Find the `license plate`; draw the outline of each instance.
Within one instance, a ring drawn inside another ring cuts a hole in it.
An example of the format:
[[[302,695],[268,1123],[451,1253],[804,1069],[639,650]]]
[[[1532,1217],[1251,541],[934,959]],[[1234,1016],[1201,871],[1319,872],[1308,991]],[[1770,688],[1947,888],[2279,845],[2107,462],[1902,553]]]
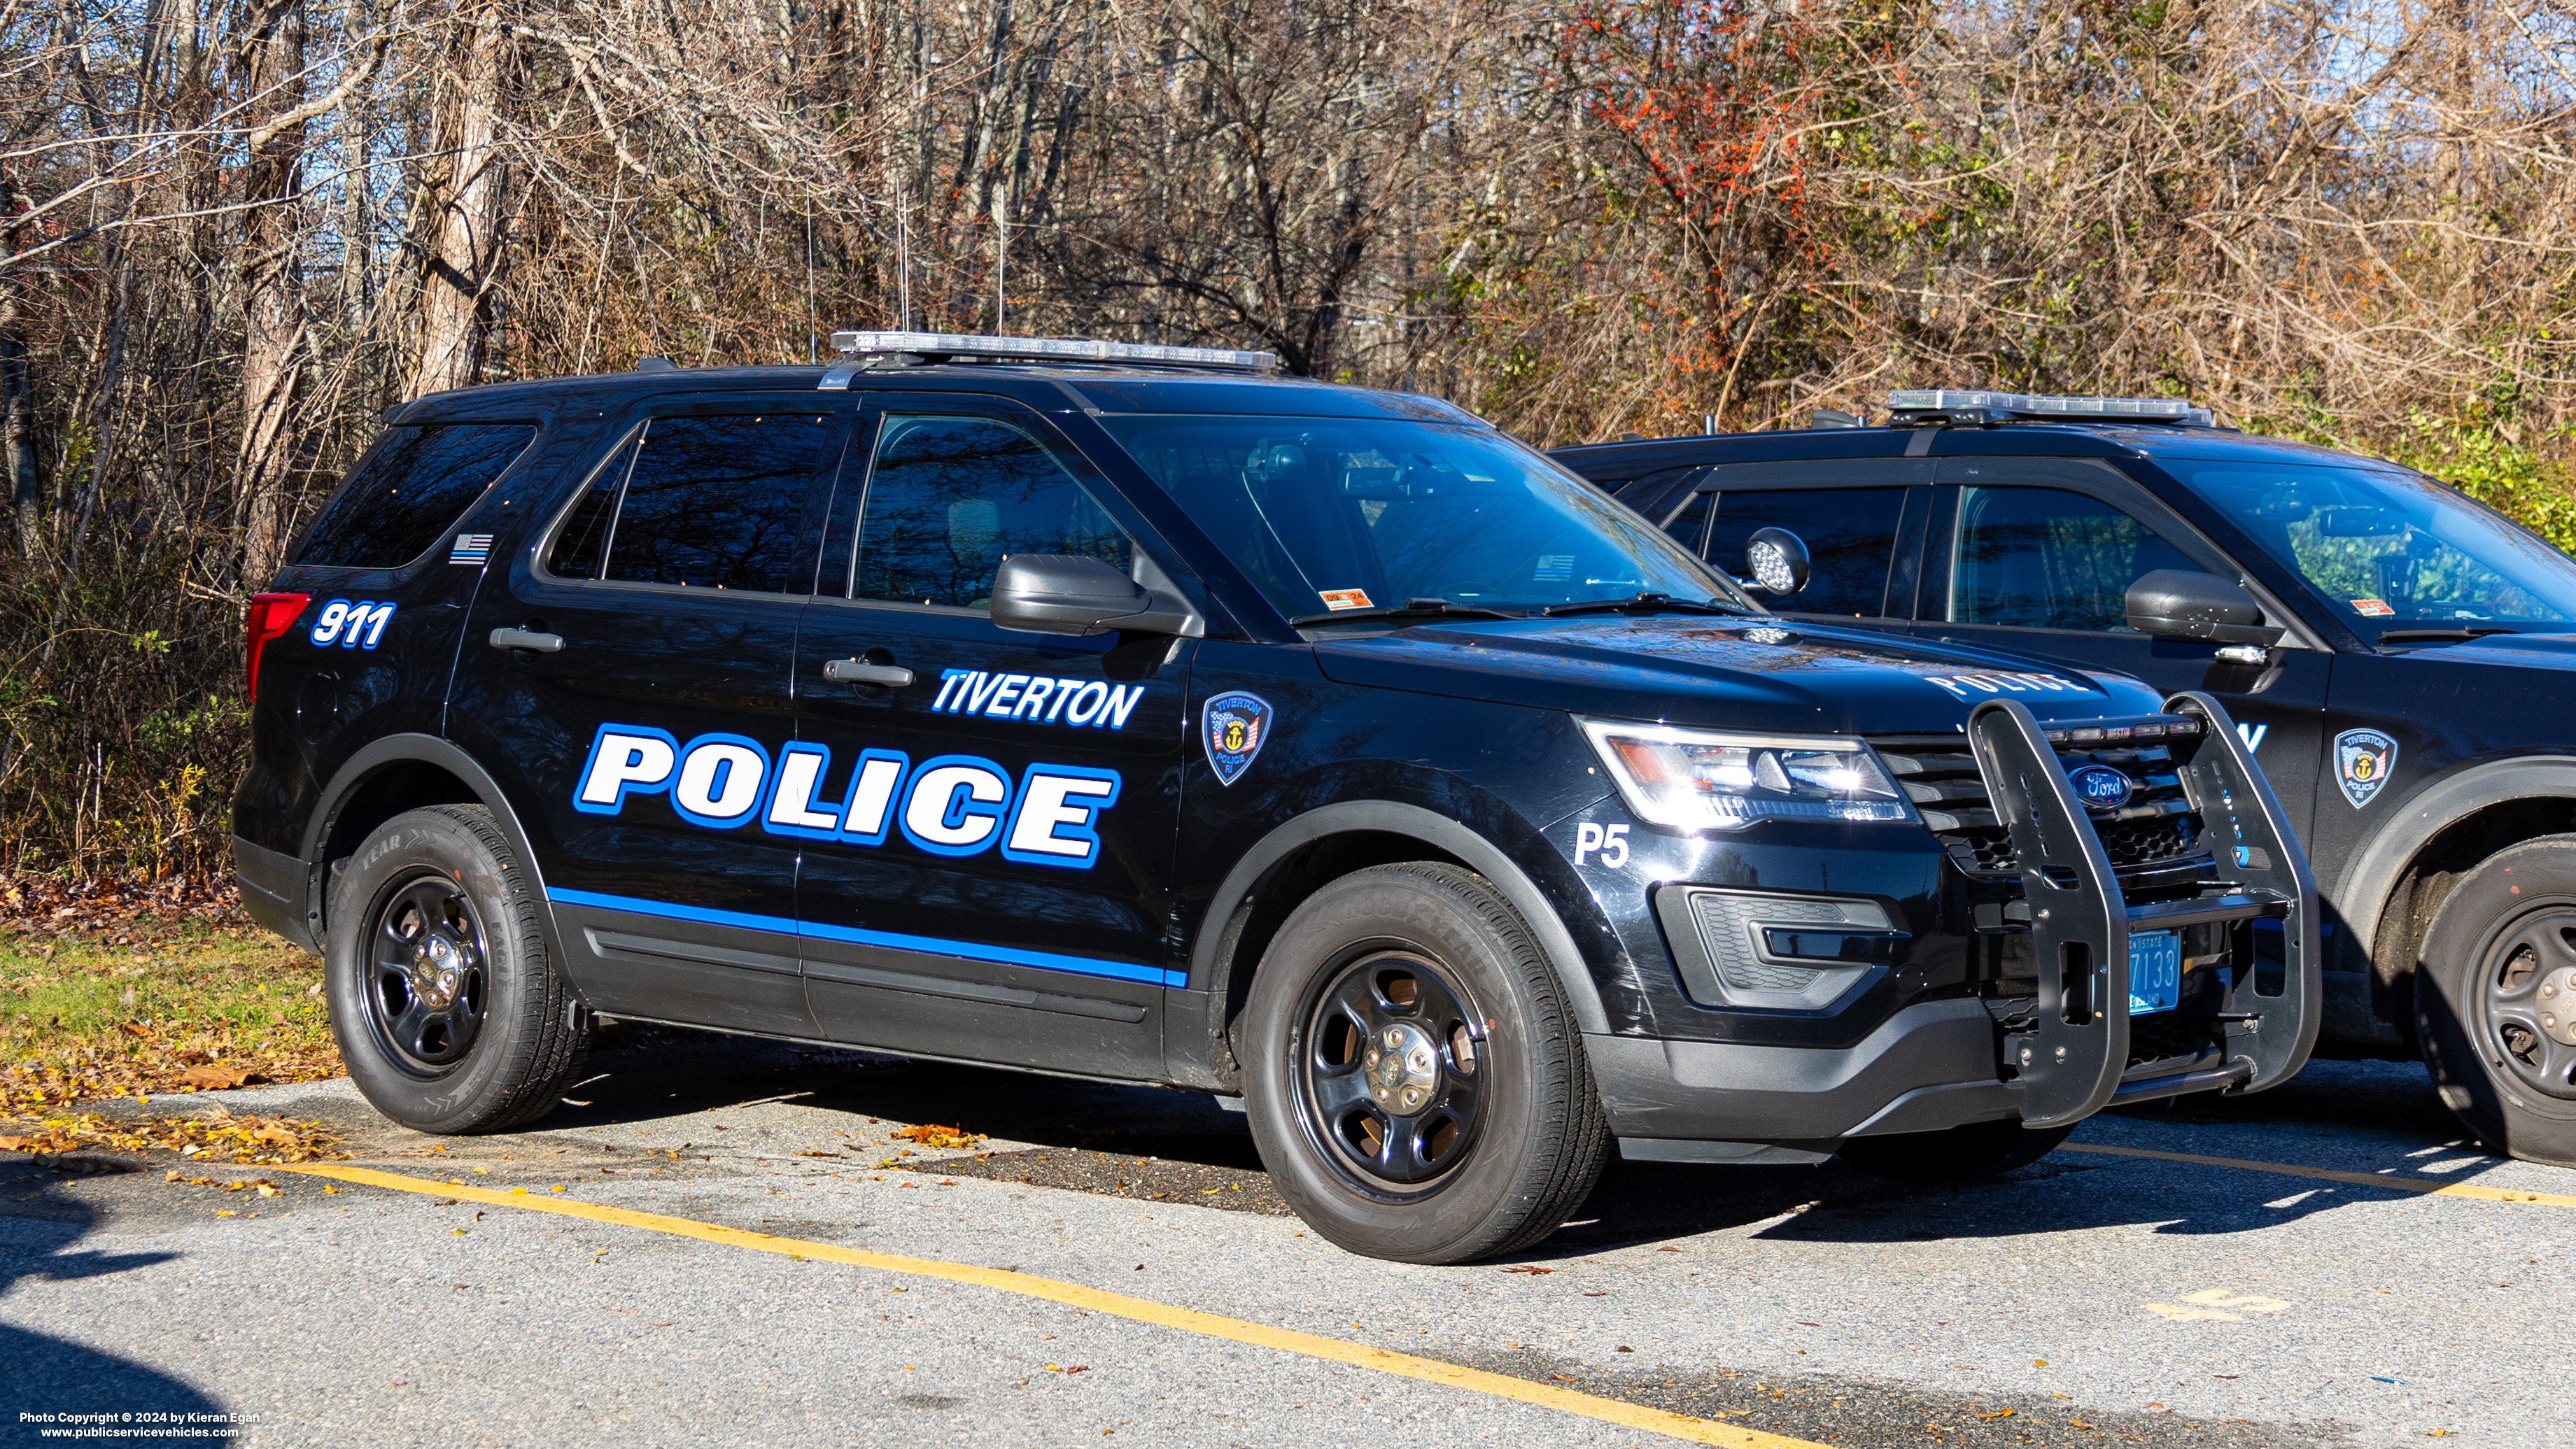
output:
[[[2134,1016],[2170,1011],[2178,1005],[2182,972],[2181,954],[2178,934],[2172,930],[2136,934],[2130,938],[2129,1013]]]

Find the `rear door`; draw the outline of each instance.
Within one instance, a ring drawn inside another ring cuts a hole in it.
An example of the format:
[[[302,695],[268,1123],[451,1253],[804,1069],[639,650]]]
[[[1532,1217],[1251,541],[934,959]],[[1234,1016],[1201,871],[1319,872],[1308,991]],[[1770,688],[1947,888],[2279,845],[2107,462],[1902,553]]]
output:
[[[812,1034],[796,957],[794,890],[799,837],[773,832],[762,810],[795,731],[790,691],[798,624],[810,588],[823,504],[855,409],[849,401],[806,394],[652,406],[618,434],[535,545],[513,559],[505,586],[482,592],[461,659],[450,734],[499,775],[523,816],[564,934],[568,968],[591,1006],[604,1011],[764,1032]]]
[[[1918,631],[1929,637],[2134,675],[2162,691],[2201,690],[2215,694],[2236,721],[2302,836],[2309,829],[2314,808],[2322,715],[2335,659],[2326,649],[2279,649],[2270,665],[2222,662],[2214,644],[2151,637],[2128,627],[2125,592],[2140,575],[2159,569],[2189,569],[2242,581],[2243,571],[2143,488],[2106,464],[2080,459],[1942,459]]]
[[[1108,1076],[1160,1076],[1162,991],[1184,981],[1166,938],[1183,749],[1187,642],[1163,637],[1073,637],[1001,630],[988,617],[995,570],[1008,553],[1072,554],[1103,558],[1151,585],[1160,579],[1114,493],[1039,414],[1003,400],[896,394],[867,398],[868,459],[846,471],[796,669],[801,762],[774,814],[808,833],[799,899],[808,994],[824,1034],[839,1041]]]
[[[1901,630],[1911,613],[1933,474],[1931,460],[1861,459],[1753,463],[1717,466],[1696,486],[1711,501],[1702,554],[1733,577],[1746,573],[1746,545],[1757,530],[1778,527],[1795,534],[1807,546],[1813,567],[1809,584],[1793,596],[1760,596],[1774,610],[1791,616]]]

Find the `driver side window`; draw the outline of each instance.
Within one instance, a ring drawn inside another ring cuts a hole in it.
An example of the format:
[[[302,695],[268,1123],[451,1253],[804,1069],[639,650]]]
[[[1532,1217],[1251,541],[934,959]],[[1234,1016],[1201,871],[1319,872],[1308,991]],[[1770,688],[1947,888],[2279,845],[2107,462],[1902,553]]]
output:
[[[852,574],[854,598],[977,609],[988,608],[999,562],[1011,554],[1066,554],[1098,558],[1127,573],[1133,564],[1130,541],[1071,476],[1028,433],[999,420],[961,415],[888,415],[883,420],[862,510]]]
[[[2126,631],[2125,594],[2136,578],[2159,569],[2195,570],[2198,566],[2182,551],[2122,510],[2082,493],[2049,488],[1968,486],[1961,489],[1948,614],[1951,622],[2094,632]]]

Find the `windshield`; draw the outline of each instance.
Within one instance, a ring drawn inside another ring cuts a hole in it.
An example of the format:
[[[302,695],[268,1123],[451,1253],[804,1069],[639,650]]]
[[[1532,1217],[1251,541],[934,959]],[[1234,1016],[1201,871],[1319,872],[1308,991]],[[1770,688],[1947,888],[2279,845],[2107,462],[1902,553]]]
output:
[[[1399,607],[1418,599],[1514,612],[1652,593],[1757,613],[1755,607],[1646,520],[1611,502],[1543,457],[1487,429],[1409,421],[1284,417],[1106,416],[1100,421],[1207,536],[1292,620],[1346,610]]]
[[[2178,460],[2161,462],[2310,584],[2367,641],[2408,631],[2558,632],[2576,625],[2576,560],[2503,518],[2429,478],[2395,469],[2201,464]]]

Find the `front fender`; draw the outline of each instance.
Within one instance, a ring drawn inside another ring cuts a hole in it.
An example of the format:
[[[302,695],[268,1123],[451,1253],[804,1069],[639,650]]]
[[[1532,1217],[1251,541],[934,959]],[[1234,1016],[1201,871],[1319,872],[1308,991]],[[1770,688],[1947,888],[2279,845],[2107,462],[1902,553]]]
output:
[[[2423,784],[2412,797],[2391,810],[2362,848],[2350,858],[2331,897],[2343,918],[2343,926],[2364,963],[2373,962],[2383,902],[2425,845],[2445,829],[2481,809],[2515,800],[2554,797],[2576,801],[2576,758],[2564,756],[2522,756],[2457,766]]]

